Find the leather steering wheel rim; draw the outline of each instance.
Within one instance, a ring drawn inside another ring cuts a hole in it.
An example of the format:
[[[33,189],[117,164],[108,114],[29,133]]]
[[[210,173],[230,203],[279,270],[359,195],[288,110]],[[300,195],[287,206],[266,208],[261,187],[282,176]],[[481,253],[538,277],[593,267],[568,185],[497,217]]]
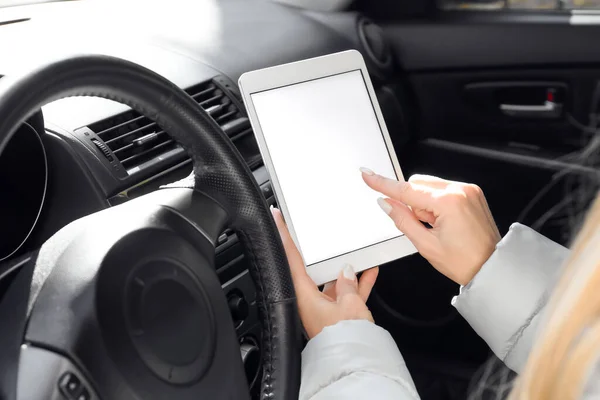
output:
[[[193,162],[193,187],[218,201],[231,217],[231,227],[238,234],[249,262],[251,275],[255,284],[263,333],[263,378],[261,386],[261,398],[297,398],[300,382],[300,333],[295,294],[287,261],[280,238],[260,190],[249,169],[231,142],[207,113],[199,107],[191,97],[170,81],[148,69],[128,61],[104,55],[85,55],[55,61],[20,76],[1,78],[0,83],[0,155],[19,126],[42,106],[52,101],[71,96],[89,96],[100,97],[123,103],[155,121],[187,151]]]

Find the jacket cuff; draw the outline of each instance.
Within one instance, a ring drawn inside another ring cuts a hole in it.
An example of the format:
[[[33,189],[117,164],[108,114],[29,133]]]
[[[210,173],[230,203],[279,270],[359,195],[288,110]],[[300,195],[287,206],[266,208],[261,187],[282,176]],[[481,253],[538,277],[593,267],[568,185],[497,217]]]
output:
[[[326,387],[354,373],[370,373],[391,379],[404,387],[405,391],[418,400],[418,395],[403,358],[396,344],[390,334],[380,327],[366,320],[346,320],[325,328],[322,332],[309,341],[302,353],[302,381],[299,399],[309,399]]]
[[[530,228],[517,223],[511,226],[509,232],[498,244],[495,251],[470,283],[461,289],[460,294],[451,301],[453,305],[472,327],[487,343],[496,355],[510,368],[516,371],[520,371],[528,356],[541,313],[553,288],[562,265],[569,253],[567,249],[551,241]]]

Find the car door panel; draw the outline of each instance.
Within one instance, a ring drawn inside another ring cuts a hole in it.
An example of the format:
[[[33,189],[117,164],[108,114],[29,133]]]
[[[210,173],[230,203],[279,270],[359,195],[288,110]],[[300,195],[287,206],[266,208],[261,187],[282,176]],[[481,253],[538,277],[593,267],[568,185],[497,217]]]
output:
[[[403,154],[403,166],[408,173],[424,172],[476,183],[483,187],[498,223],[503,231],[520,217],[526,223],[535,224],[535,219],[564,198],[566,181],[572,186],[595,176],[595,168],[578,168],[583,161],[575,156],[590,140],[590,116],[600,115],[600,42],[596,39],[600,33],[600,15],[591,13],[535,12],[458,12],[438,12],[434,17],[416,22],[386,20],[380,22],[395,54],[400,70],[398,75],[410,88],[414,104],[410,132],[413,144]],[[564,87],[560,116],[552,118],[516,118],[501,112],[502,103],[490,96],[489,104],[483,104],[480,97],[470,95],[468,88],[479,85],[508,83],[528,85],[552,83]],[[569,235],[562,226],[551,228],[542,223],[540,231],[565,244]],[[532,199],[549,184],[553,186],[524,220],[522,213]],[[561,174],[558,184],[554,182],[558,173],[567,170]]]

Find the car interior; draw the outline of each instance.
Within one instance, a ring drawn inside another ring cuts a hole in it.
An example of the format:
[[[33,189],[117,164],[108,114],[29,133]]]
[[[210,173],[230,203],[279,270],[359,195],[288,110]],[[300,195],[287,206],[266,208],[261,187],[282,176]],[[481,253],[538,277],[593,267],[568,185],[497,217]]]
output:
[[[287,264],[267,207],[277,203],[236,83],[243,72],[352,49],[358,50],[365,60],[404,175],[427,174],[480,185],[502,234],[518,221],[567,246],[598,186],[598,160],[585,156],[600,118],[600,9],[596,0],[438,0],[298,0],[46,1],[0,0],[0,372],[0,399],[220,399],[297,398],[303,341]],[[376,323],[389,331],[400,348],[422,400],[468,399],[487,367],[499,360],[450,304],[460,289],[417,254],[384,265],[368,302]]]

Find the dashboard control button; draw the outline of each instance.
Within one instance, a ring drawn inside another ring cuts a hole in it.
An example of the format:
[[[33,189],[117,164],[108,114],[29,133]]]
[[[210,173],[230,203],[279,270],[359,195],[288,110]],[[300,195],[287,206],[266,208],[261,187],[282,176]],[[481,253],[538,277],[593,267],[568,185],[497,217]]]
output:
[[[232,293],[228,299],[228,303],[233,320],[236,327],[244,321],[248,317],[249,311],[249,307],[248,303],[243,296],[237,293]]]
[[[90,392],[85,388],[83,388],[83,389],[76,398],[76,400],[90,400],[91,398]]]
[[[95,139],[91,139],[92,143],[101,151],[109,162],[112,162],[114,159],[111,152],[110,148],[103,142],[100,142],[102,141]]]
[[[78,395],[81,390],[82,385],[80,379],[74,374],[70,372],[67,372],[60,378],[59,385],[60,390],[70,399],[78,399],[77,395]]]
[[[263,194],[266,199],[268,199],[273,196],[273,192],[272,188],[271,183],[265,183],[261,188]]]

